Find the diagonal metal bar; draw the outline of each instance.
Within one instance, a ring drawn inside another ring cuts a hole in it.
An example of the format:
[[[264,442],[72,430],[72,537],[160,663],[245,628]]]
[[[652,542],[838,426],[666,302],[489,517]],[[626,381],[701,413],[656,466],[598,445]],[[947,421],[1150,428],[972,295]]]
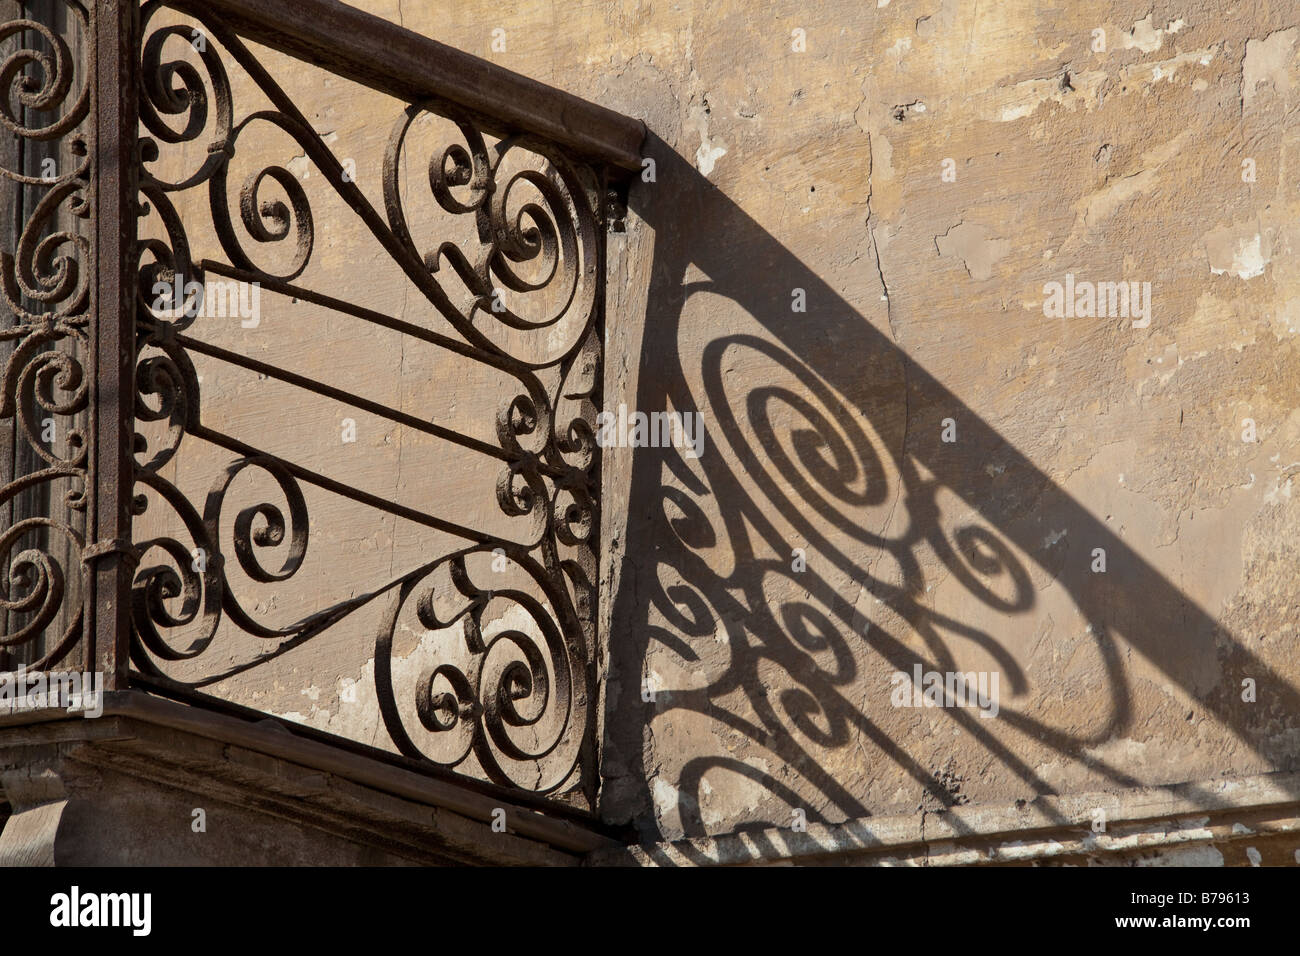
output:
[[[178,343],[191,350],[334,400],[504,462],[511,462],[511,457],[498,447],[424,420],[348,391],[220,347],[202,341],[187,335],[176,335]]]
[[[490,543],[498,540],[495,536],[429,515],[423,512],[366,492],[345,483],[335,480],[210,428],[199,426],[190,429],[190,434],[224,448],[242,457],[268,459],[273,461],[297,479],[395,516],[478,543]]]

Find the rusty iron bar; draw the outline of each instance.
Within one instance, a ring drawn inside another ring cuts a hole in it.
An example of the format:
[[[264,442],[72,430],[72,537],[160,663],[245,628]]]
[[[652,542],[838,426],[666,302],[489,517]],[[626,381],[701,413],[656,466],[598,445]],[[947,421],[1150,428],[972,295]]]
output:
[[[565,148],[576,158],[626,171],[641,170],[645,123],[559,90],[335,0],[296,0],[274,4],[261,0],[178,0],[170,5],[194,16],[216,15],[240,35],[410,103],[441,101],[472,112],[484,131],[502,135],[523,132]]]
[[[93,107],[97,188],[94,198],[95,285],[92,301],[92,340],[94,371],[92,406],[94,445],[90,477],[93,496],[90,539],[94,544],[93,619],[88,631],[93,648],[94,669],[103,674],[106,690],[126,688],[131,626],[130,588],[136,560],[130,544],[135,389],[134,380],[136,269],[135,253],[138,179],[136,158],[138,70],[136,60],[138,5],[116,0],[97,0],[93,9]]]

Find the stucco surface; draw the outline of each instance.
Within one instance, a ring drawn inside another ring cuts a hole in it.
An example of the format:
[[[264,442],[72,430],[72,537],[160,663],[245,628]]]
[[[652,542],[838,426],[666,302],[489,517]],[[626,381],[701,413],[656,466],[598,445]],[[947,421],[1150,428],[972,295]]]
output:
[[[605,449],[601,814],[654,840],[890,814],[1297,769],[1299,753],[1295,481],[1300,472],[1300,261],[1296,250],[1300,13],[1291,3],[908,0],[812,3],[405,3],[358,3],[393,22],[646,121],[653,171],[633,183],[627,233],[609,237],[605,408],[699,413],[706,440],[699,459],[680,448]],[[339,411],[299,403],[293,428],[272,430],[269,386],[222,379],[204,399],[285,453],[320,461],[379,494],[443,502],[477,520],[499,520],[492,480],[399,426],[358,420],[357,442],[338,444]],[[293,362],[373,391],[377,401],[490,434],[491,420],[474,406],[494,383],[379,333],[360,340],[345,320],[296,304],[263,320],[302,331],[256,338],[263,362]],[[372,699],[372,626],[359,617],[268,667],[228,681],[221,693],[263,709],[385,746]],[[314,531],[335,550],[307,583],[347,598],[447,542],[322,500],[312,503]],[[337,155],[357,158],[358,184],[378,201],[376,163],[400,104],[277,60],[289,90]],[[317,211],[321,287],[414,322],[428,314],[345,208]],[[926,671],[997,674],[997,715],[969,707],[895,707],[890,675]],[[1138,283],[1147,314],[1045,314],[1044,299],[1068,277],[1075,283]],[[290,620],[305,604],[272,587],[266,605]],[[210,483],[213,462],[190,456],[196,489]],[[421,636],[412,630],[401,652],[418,656]]]

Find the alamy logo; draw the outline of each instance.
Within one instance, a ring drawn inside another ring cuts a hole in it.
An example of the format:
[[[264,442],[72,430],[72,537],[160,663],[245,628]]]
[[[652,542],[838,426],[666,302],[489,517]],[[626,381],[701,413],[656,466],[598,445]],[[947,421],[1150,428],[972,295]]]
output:
[[[1065,283],[1050,281],[1043,286],[1044,303],[1042,307],[1044,316],[1051,318],[1098,317],[1133,317],[1132,327],[1147,328],[1151,321],[1151,283],[1134,281],[1106,282],[1076,281],[1073,273],[1066,273]]]
[[[150,935],[151,929],[151,893],[82,893],[77,885],[73,885],[68,893],[56,893],[51,898],[50,924],[54,927],[129,927],[137,937]]]
[[[704,437],[702,416],[698,413],[672,411],[647,413],[636,411],[629,414],[626,404],[619,404],[617,417],[613,412],[601,412],[597,417],[597,444],[601,447],[670,447],[685,448],[686,457],[694,459],[699,458],[703,450]]]
[[[151,290],[155,298],[152,308],[157,317],[169,319],[207,317],[218,318],[239,317],[243,328],[256,328],[260,323],[260,282],[249,283],[232,281],[209,281],[202,283],[192,280],[183,284],[178,273],[173,282],[157,281]]]
[[[81,712],[86,718],[96,718],[103,714],[103,674],[98,672],[59,672],[27,671],[25,667],[19,667],[15,672],[0,673],[0,711],[18,712],[51,708],[65,709],[69,713]]]
[[[996,717],[999,711],[998,694],[999,672],[924,672],[920,663],[914,665],[912,675],[899,671],[891,676],[891,704],[895,707],[978,707],[982,718]]]

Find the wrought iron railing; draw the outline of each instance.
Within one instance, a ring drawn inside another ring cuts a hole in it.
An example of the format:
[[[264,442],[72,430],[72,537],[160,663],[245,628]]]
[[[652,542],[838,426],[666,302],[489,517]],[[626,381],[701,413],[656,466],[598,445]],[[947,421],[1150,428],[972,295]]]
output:
[[[184,697],[198,691],[283,715],[293,708],[273,700],[331,682],[374,705],[378,715],[334,727],[334,711],[319,710],[321,728],[500,785],[587,801],[594,785],[600,474],[594,424],[602,393],[606,226],[619,218],[620,183],[638,164],[643,125],[329,0],[209,0],[205,2],[49,2],[11,5],[0,33],[0,121],[8,132],[0,158],[9,188],[1,269],[5,360],[0,418],[9,427],[0,547],[1,668],[99,670],[110,688],[141,686]],[[354,99],[391,112],[392,132],[374,160],[361,158],[367,124],[322,133],[322,113],[349,114]],[[419,484],[389,477],[408,459],[384,446],[422,441]],[[349,410],[333,448],[321,439],[324,407]],[[330,664],[368,645],[351,684]],[[464,390],[468,413],[436,393],[438,382]],[[403,367],[408,347],[429,355],[416,378]]]

